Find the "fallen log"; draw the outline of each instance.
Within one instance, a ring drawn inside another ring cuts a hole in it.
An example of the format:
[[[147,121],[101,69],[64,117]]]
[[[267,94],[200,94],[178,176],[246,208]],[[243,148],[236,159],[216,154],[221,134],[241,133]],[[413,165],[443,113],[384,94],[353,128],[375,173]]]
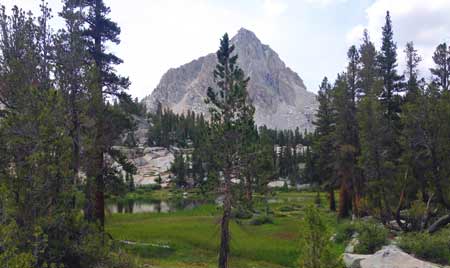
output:
[[[441,228],[445,226],[450,223],[450,214],[446,214],[448,215],[443,216],[440,218],[429,227],[427,231],[431,234],[437,231]]]

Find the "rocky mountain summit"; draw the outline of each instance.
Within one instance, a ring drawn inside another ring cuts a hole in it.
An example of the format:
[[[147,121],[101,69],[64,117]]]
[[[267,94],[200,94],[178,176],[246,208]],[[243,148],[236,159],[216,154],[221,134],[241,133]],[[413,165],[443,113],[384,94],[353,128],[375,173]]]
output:
[[[314,94],[308,91],[299,75],[290,69],[268,45],[263,45],[253,32],[242,28],[231,40],[239,57],[237,62],[250,79],[248,91],[249,97],[256,108],[255,117],[256,124],[260,126],[265,125],[271,128],[284,129],[293,129],[297,128],[310,130],[313,128],[312,121],[317,106],[317,102]],[[155,111],[159,102],[165,108],[169,108],[178,113],[184,113],[190,110],[208,115],[208,108],[204,101],[208,86],[214,86],[212,74],[216,64],[216,56],[214,52],[177,68],[171,69],[162,77],[159,84],[149,96],[145,97],[143,101],[149,111]]]

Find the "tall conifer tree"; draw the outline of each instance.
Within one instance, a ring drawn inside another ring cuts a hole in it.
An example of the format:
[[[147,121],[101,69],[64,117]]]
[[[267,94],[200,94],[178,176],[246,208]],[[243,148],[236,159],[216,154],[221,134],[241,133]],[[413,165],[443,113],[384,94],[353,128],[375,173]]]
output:
[[[95,185],[88,185],[95,189],[95,195],[87,197],[91,200],[95,199],[95,204],[94,208],[87,208],[87,217],[100,221],[100,226],[104,226],[104,213],[105,205],[104,201],[105,183],[105,175],[106,169],[104,155],[109,150],[108,143],[105,137],[105,110],[106,112],[105,97],[110,96],[123,97],[124,91],[130,85],[128,79],[115,74],[114,65],[122,63],[122,60],[113,54],[107,51],[107,43],[111,42],[115,44],[119,44],[120,27],[107,16],[110,12],[110,8],[106,6],[102,0],[85,0],[80,3],[85,6],[86,12],[85,16],[87,28],[83,32],[86,39],[88,47],[88,51],[94,62],[94,67],[91,73],[92,79],[89,87],[91,101],[90,114],[95,122],[94,129],[94,141],[91,150],[91,163],[87,170],[88,180],[95,179]],[[87,192],[92,191],[88,187]]]
[[[216,83],[216,88],[208,88],[207,95],[207,102],[210,106],[212,135],[214,145],[220,154],[216,156],[220,167],[223,172],[223,185],[222,187],[224,196],[223,207],[223,214],[221,222],[221,234],[218,267],[225,268],[229,267],[230,237],[229,223],[231,215],[232,201],[232,179],[242,178],[240,173],[244,150],[243,146],[245,138],[245,134],[249,127],[249,122],[253,122],[254,108],[249,102],[246,88],[249,80],[245,75],[241,68],[236,63],[238,56],[234,54],[234,46],[230,44],[229,36],[225,33],[220,42],[220,47],[216,54],[218,62],[214,71],[214,79]]]
[[[435,78],[435,82],[443,91],[447,91],[449,89],[450,77],[450,47],[448,47],[446,43],[443,43],[438,45],[435,51],[433,56],[433,60],[435,64],[435,67],[430,69],[431,72]]]
[[[336,120],[335,110],[333,106],[332,92],[332,88],[326,77],[325,77],[320,85],[317,99],[319,103],[319,107],[316,114],[316,120],[313,122],[316,127],[316,137],[314,145],[313,143],[314,150],[318,156],[318,161],[317,163],[319,183],[324,184],[329,194],[329,207],[331,211],[335,211],[336,207],[334,193],[334,189],[336,182],[333,170],[334,154],[334,135]]]

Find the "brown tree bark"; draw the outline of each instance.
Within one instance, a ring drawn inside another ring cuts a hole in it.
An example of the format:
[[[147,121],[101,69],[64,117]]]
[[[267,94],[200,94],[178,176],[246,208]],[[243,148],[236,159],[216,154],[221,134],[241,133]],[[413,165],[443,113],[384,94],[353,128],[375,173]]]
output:
[[[98,152],[98,158],[96,166],[98,169],[99,174],[98,172],[96,179],[96,183],[95,204],[95,216],[97,221],[99,221],[101,229],[105,228],[104,227],[105,215],[104,209],[105,210],[104,194],[105,188],[104,178],[103,171],[103,152]]]
[[[352,203],[351,192],[350,187],[347,176],[342,176],[341,181],[339,196],[339,202],[338,217],[341,218],[346,218],[350,216],[351,204]]]
[[[97,70],[97,94],[94,99],[96,126],[96,137],[94,143],[95,160],[94,163],[94,170],[96,186],[95,201],[95,214],[96,220],[100,222],[100,228],[103,229],[105,216],[104,211],[104,192],[105,188],[104,175],[104,134],[103,115],[104,111],[103,88],[103,81],[102,74],[103,68],[100,56],[102,53],[102,41],[100,33],[95,33],[94,42],[94,58]],[[95,9],[95,16],[97,21],[101,20],[101,0],[96,0]],[[100,31],[99,26],[98,24],[96,30]]]
[[[224,170],[224,192],[223,211],[223,215],[221,221],[221,239],[220,244],[219,255],[218,268],[228,268],[229,260],[230,244],[230,240],[229,223],[231,215],[231,168],[230,166]]]
[[[330,211],[331,211],[335,212],[336,210],[336,203],[334,189],[330,186],[329,190],[328,188],[329,202],[329,207]]]

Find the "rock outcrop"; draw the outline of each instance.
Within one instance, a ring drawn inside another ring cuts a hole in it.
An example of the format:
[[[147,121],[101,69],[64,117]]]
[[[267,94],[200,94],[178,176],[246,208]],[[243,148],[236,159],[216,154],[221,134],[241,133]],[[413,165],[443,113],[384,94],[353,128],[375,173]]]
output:
[[[133,121],[136,127],[135,129],[124,134],[120,142],[115,146],[113,148],[121,152],[130,162],[134,164],[138,172],[133,176],[134,182],[137,185],[157,184],[157,179],[161,176],[161,186],[164,187],[168,185],[172,176],[170,168],[174,160],[174,151],[178,150],[177,148],[169,149],[162,147],[152,147],[148,146],[148,133],[151,126],[147,119],[144,117],[133,115]],[[120,168],[118,163],[114,164]]]
[[[261,43],[254,33],[245,29],[240,29],[237,35],[230,40],[235,46],[235,50],[239,57],[238,64],[250,78],[248,90],[250,99],[255,107],[255,123],[260,126],[265,125],[271,128],[284,129],[293,129],[297,128],[310,130],[313,128],[312,121],[317,105],[315,95],[307,90],[301,78],[280,59],[277,53],[268,46]],[[161,79],[159,84],[150,95],[142,100],[149,111],[155,111],[159,102],[165,108],[169,108],[178,113],[184,113],[190,110],[208,115],[208,108],[204,101],[206,94],[207,88],[214,85],[212,74],[217,62],[215,52],[174,69],[170,69]]]
[[[353,254],[345,253],[343,257],[344,263],[347,268],[438,268],[442,266],[420,260],[404,252],[400,249],[393,245],[389,245],[391,246],[386,246],[374,254],[372,255]]]
[[[127,158],[130,161],[137,167],[137,173],[133,177],[135,185],[140,185],[157,184],[156,179],[160,176],[162,180],[161,184],[164,188],[170,181],[171,174],[170,169],[171,165],[174,160],[174,156],[173,152],[163,147],[136,147],[132,148],[119,146],[114,147],[121,151]]]

